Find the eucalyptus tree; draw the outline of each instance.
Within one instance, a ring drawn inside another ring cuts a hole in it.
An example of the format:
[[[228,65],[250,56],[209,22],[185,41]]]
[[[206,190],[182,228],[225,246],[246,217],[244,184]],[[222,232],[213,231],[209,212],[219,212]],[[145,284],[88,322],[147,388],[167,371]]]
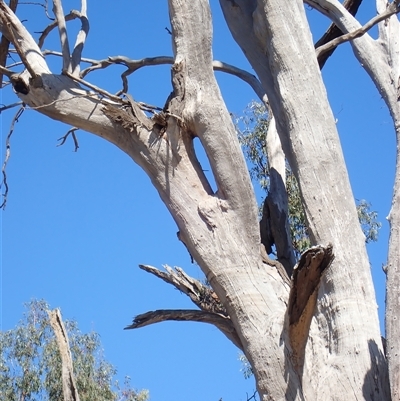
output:
[[[361,0],[308,0],[304,2],[330,18],[336,26],[330,29],[315,49],[302,0],[220,0],[220,6],[233,37],[254,69],[256,76],[212,59],[212,19],[208,1],[168,0],[173,56],[133,60],[120,56],[98,60],[84,59],[92,65],[81,70],[82,52],[89,30],[85,0],[80,10],[64,16],[61,0],[53,0],[54,21],[43,32],[37,43],[12,10],[18,2],[0,2],[0,29],[4,36],[3,51],[11,44],[26,68],[21,74],[3,64],[1,71],[10,81],[17,96],[29,107],[51,118],[71,125],[71,136],[78,127],[99,136],[117,146],[145,171],[178,226],[180,239],[203,271],[211,287],[207,287],[178,270],[159,271],[150,266],[141,267],[182,289],[201,310],[157,311],[137,316],[129,329],[168,319],[202,321],[216,325],[247,357],[255,376],[260,397],[264,400],[400,399],[399,239],[400,215],[399,207],[400,159],[398,152],[392,206],[389,218],[391,228],[387,268],[386,355],[382,343],[370,267],[342,152],[336,125],[321,76],[319,63],[340,43],[350,40],[355,55],[372,79],[390,111],[398,144],[400,127],[398,97],[399,67],[399,1],[376,0],[378,14],[363,27],[354,17]],[[236,75],[249,83],[263,102],[271,108],[274,118],[267,135],[266,144],[271,170],[271,200],[266,218],[260,227],[255,196],[233,122],[223,100],[214,75],[214,68]],[[171,93],[162,109],[133,100],[128,89],[128,76],[142,66],[171,63]],[[305,252],[296,266],[287,218],[287,201],[285,185],[285,157],[297,180],[312,247]],[[125,65],[121,92],[113,94],[90,83],[88,74],[95,69],[105,68],[116,64]],[[62,74],[52,72],[41,49],[47,33],[58,27],[61,44]],[[211,167],[215,190],[201,167],[192,141],[199,139]],[[70,45],[66,21],[77,17],[83,22],[73,49]],[[369,37],[368,29],[378,23],[379,39]],[[277,259],[273,260],[266,254],[273,244],[277,250]]]
[[[68,398],[63,398],[62,363],[59,348],[49,315],[49,307],[44,301],[34,300],[26,305],[26,311],[23,318],[14,329],[0,332],[0,392],[3,401],[23,401],[28,400],[56,401]],[[138,392],[131,388],[129,376],[122,386],[114,379],[116,368],[105,360],[101,347],[99,335],[95,332],[83,333],[79,330],[76,321],[66,321],[63,326],[68,334],[69,351],[72,357],[74,376],[81,401],[87,400],[110,401],[146,401],[149,393],[145,390]]]

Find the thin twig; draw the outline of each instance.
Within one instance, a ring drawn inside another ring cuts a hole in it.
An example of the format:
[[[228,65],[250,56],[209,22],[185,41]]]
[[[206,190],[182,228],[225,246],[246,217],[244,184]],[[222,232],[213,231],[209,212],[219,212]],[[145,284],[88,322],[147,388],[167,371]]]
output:
[[[248,401],[249,401],[253,399],[256,400],[257,391],[256,389],[251,397],[248,397],[248,395],[246,392],[247,400]]]
[[[336,47],[340,44],[350,41],[362,36],[369,30],[374,26],[380,22],[400,12],[399,4],[395,1],[390,4],[385,12],[373,18],[360,28],[354,31],[344,35],[338,37],[332,40],[324,45],[317,48],[316,53],[317,57],[331,50]]]
[[[69,130],[68,131],[64,136],[59,138],[59,139],[57,140],[62,142],[58,144],[57,147],[62,146],[66,141],[69,135],[71,134],[74,142],[75,147],[74,152],[77,152],[78,148],[79,150],[79,145],[75,132],[80,129],[76,127],[74,127]]]
[[[19,117],[20,117],[25,109],[23,105],[17,112],[14,117],[11,124],[9,134],[7,135],[6,142],[6,153],[2,168],[2,173],[3,177],[1,182],[0,187],[4,184],[4,188],[5,188],[3,195],[2,193],[3,198],[3,202],[1,203],[0,208],[4,210],[6,206],[8,194],[9,189],[7,181],[7,177],[6,168],[10,157],[11,151],[11,149],[10,140],[14,130],[15,123],[18,122]]]
[[[43,7],[45,10],[46,17],[51,20],[54,20],[54,18],[50,17],[48,10],[48,0],[45,0],[44,3],[45,4],[42,4],[38,2],[22,2],[19,4],[24,5],[34,5]]]
[[[82,79],[78,78],[74,76],[70,73],[65,71],[65,75],[69,77],[79,83],[86,86],[100,94],[109,98],[119,103],[121,103],[124,101],[119,97],[114,95],[94,85]]]
[[[14,107],[23,105],[23,103],[24,102],[20,101],[18,102],[0,107],[0,114],[4,111],[5,111]]]
[[[52,55],[59,57],[62,57],[62,53],[57,51],[47,49],[42,51],[43,56]],[[82,57],[81,60],[81,62],[87,63],[93,65],[98,63],[98,60],[87,58]],[[82,79],[82,76],[81,77]]]
[[[58,26],[61,45],[63,57],[63,69],[62,67],[63,72],[71,72],[70,52],[70,48],[69,44],[65,18],[62,6],[61,0],[53,0],[53,12],[55,15],[57,22],[57,26]]]
[[[75,76],[79,76],[80,68],[80,63],[83,49],[87,36],[89,32],[89,22],[87,16],[87,7],[86,0],[82,0],[81,10],[80,15],[81,13],[81,28],[78,33],[71,59],[72,73]]]

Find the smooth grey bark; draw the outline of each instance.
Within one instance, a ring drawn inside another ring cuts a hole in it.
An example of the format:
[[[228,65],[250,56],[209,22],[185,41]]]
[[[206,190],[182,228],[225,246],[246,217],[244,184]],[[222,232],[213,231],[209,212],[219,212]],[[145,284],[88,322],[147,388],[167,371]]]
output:
[[[51,311],[47,311],[48,313],[50,324],[55,334],[58,347],[60,353],[62,368],[62,384],[64,401],[80,401],[79,394],[77,388],[76,381],[73,369],[73,363],[69,344],[68,335],[61,317],[61,312],[57,309]]]
[[[296,271],[296,281],[291,290],[279,264],[262,256],[255,197],[233,124],[224,103],[213,73],[211,12],[207,1],[169,0],[174,56],[172,71],[173,92],[163,112],[150,119],[126,93],[124,98],[111,95],[92,86],[90,92],[81,86],[78,61],[88,29],[83,27],[72,53],[75,57],[73,69],[67,59],[70,52],[63,35],[64,75],[52,74],[39,48],[24,27],[4,3],[0,2],[0,29],[15,46],[27,69],[21,76],[8,75],[19,97],[30,107],[48,116],[93,133],[113,143],[130,156],[147,173],[178,226],[181,239],[203,271],[227,314],[223,320],[207,313],[195,314],[197,319],[208,321],[215,319],[225,332],[234,333],[234,340],[244,351],[254,370],[260,397],[264,400],[389,399],[386,362],[381,345],[375,298],[363,236],[359,224],[333,116],[330,110],[301,1],[263,0],[220,0],[225,17],[234,37],[253,66],[269,99],[285,154],[298,180],[313,242],[333,245],[312,248]],[[194,137],[199,139],[207,154],[217,187],[215,193],[204,174],[193,147]],[[398,226],[398,190],[391,215],[391,223]],[[308,265],[316,272],[310,289],[304,295],[308,277]],[[335,262],[319,264],[333,248]],[[256,81],[258,95],[266,101]],[[160,317],[155,314],[150,318],[156,322]],[[392,243],[392,253],[399,252]],[[185,311],[179,318],[189,318]],[[301,308],[296,302],[302,297]],[[61,16],[57,26],[63,25]]]
[[[400,223],[400,207],[399,200],[400,194],[400,113],[399,96],[400,74],[400,22],[395,14],[378,24],[379,39],[374,40],[369,34],[365,34],[351,42],[355,56],[371,78],[380,94],[387,105],[393,121],[396,138],[396,164],[393,195],[391,208],[388,218],[390,225],[390,232],[388,258],[385,270],[387,276],[386,289],[386,313],[385,317],[387,346],[386,353],[388,364],[392,400],[400,400],[400,271],[400,235],[399,231]],[[358,21],[336,0],[306,0],[309,4],[317,8],[331,19],[345,33],[353,32],[361,27]],[[399,1],[394,1],[390,4],[383,0],[377,0],[377,11],[381,15],[390,11],[399,13]]]
[[[355,398],[376,399],[386,399],[388,383],[386,373],[387,368],[381,345],[375,295],[363,235],[357,222],[357,215],[333,116],[329,106],[316,59],[310,33],[301,1],[283,2],[276,0],[265,1],[219,0],[230,30],[249,60],[265,88],[277,125],[283,148],[299,184],[313,243],[333,242],[336,258],[321,285],[315,318],[312,324],[304,373],[305,377],[324,377],[333,371],[335,379],[330,381],[303,382],[303,391],[312,399],[342,399],[352,394]],[[342,311],[357,311],[357,319]],[[338,393],[337,381],[342,383],[343,394]],[[356,339],[349,333],[357,333]],[[380,374],[376,382],[376,371]]]

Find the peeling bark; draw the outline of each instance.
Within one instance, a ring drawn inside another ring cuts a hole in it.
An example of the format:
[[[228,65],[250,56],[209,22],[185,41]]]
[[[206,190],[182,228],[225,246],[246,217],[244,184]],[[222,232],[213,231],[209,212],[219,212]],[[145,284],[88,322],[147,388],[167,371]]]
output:
[[[303,374],[303,369],[306,343],[308,338],[311,321],[314,315],[317,301],[318,290],[324,273],[333,261],[334,257],[331,244],[326,247],[320,246],[313,247],[303,253],[299,261],[294,270],[288,305],[289,335],[290,343],[292,348],[294,364],[296,369],[301,377]]]

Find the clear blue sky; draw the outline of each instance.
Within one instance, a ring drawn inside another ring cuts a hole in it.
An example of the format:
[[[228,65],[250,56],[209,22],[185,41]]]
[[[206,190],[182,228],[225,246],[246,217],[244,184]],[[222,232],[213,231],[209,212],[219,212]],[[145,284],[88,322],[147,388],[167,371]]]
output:
[[[70,127],[48,119],[28,109],[17,124],[12,140],[12,155],[7,169],[10,191],[6,210],[2,213],[1,330],[13,328],[22,316],[24,303],[33,298],[45,299],[53,307],[60,307],[65,318],[77,320],[82,331],[96,330],[100,335],[106,358],[118,368],[119,377],[130,376],[135,387],[149,389],[152,401],[243,400],[255,390],[253,379],[245,380],[240,370],[239,352],[215,327],[192,323],[164,323],[133,331],[122,331],[135,315],[150,310],[166,308],[191,308],[192,304],[174,288],[138,269],[139,262],[160,267],[164,264],[180,266],[195,277],[202,278],[201,270],[190,262],[190,257],[176,237],[176,227],[145,174],[124,154],[112,145],[88,133],[77,132],[80,148],[75,154],[70,139],[63,147],[56,147],[57,139],[65,134]],[[384,308],[384,276],[380,267],[386,262],[388,224],[385,219],[389,211],[393,187],[395,143],[391,119],[385,105],[367,75],[355,59],[348,44],[342,46],[328,62],[323,71],[333,111],[336,117],[355,197],[371,202],[383,225],[378,243],[368,246],[382,320]],[[87,0],[91,29],[84,53],[85,57],[98,59],[113,55],[125,55],[131,58],[171,54],[167,2],[162,0],[130,1]],[[130,93],[138,100],[162,106],[171,89],[169,66],[160,66],[138,71],[130,79]],[[251,70],[226,28],[217,0],[211,0],[215,25],[214,55],[217,59]],[[217,73],[229,111],[238,116],[255,95],[246,84],[233,77]],[[88,80],[112,92],[119,90],[121,67],[110,67],[107,71],[90,73]],[[19,14],[31,31],[40,31],[46,24],[41,7],[20,5]],[[329,23],[314,11],[309,11],[316,40]],[[2,145],[5,141],[14,110],[1,114]],[[376,14],[371,2],[364,2],[360,15],[362,22]],[[46,43],[45,48],[60,50],[55,31]],[[14,102],[16,97],[6,88],[0,101],[4,104]],[[48,57],[53,73],[61,70],[60,59]],[[64,0],[64,11],[79,7],[79,1]],[[71,25],[70,42],[74,43],[79,24],[75,21]]]

